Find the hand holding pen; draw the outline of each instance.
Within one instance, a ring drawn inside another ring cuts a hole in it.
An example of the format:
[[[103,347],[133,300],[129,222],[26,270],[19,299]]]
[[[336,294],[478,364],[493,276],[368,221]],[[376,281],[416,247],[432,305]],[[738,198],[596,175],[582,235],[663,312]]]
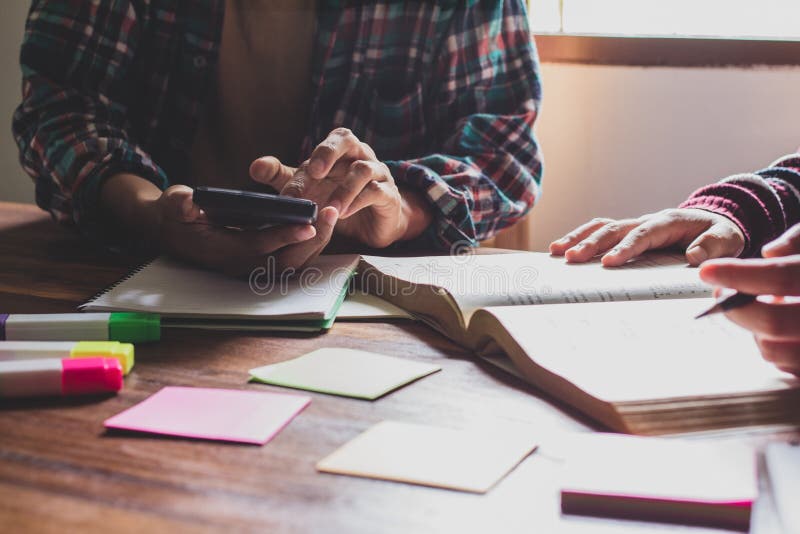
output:
[[[719,297],[715,303],[711,307],[697,315],[695,318],[697,319],[718,313],[723,313],[740,308],[752,303],[757,299],[756,295],[735,291]]]
[[[800,223],[763,248],[763,259],[738,259],[712,260],[701,265],[700,275],[703,280],[718,287],[734,289],[736,293],[718,301],[713,308],[700,316],[723,310],[731,320],[754,333],[755,338],[764,358],[783,370],[800,376],[800,300],[782,297],[800,297]],[[754,295],[765,295],[770,297],[757,299]]]

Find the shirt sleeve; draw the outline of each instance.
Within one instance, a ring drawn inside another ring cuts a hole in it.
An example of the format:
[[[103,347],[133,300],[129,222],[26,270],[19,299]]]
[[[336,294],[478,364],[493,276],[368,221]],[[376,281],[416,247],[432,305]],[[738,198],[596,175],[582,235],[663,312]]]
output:
[[[473,245],[521,219],[532,207],[539,195],[542,172],[542,161],[533,130],[541,99],[541,90],[537,55],[530,31],[525,7],[520,0],[470,2],[454,11],[449,29],[436,53],[439,83],[433,111],[436,141],[434,153],[410,160],[386,162],[399,185],[407,185],[425,193],[434,211],[434,223],[411,246],[446,248],[460,244]]]
[[[699,208],[726,216],[739,226],[745,236],[746,244],[741,256],[748,257],[759,256],[762,246],[778,237],[794,224],[800,223],[800,152],[780,158],[765,169],[752,173],[731,176],[717,183],[702,188],[693,193],[680,207],[687,208]]]
[[[149,180],[162,189],[168,185],[166,175],[136,143],[131,134],[126,96],[132,90],[126,80],[131,69],[140,33],[139,9],[130,1],[98,2],[78,2],[66,0],[36,0],[29,11],[20,57],[23,79],[23,98],[13,117],[13,133],[19,149],[22,166],[36,183],[36,202],[60,221],[76,223],[82,232],[103,242],[113,241],[108,225],[103,225],[99,205],[100,188],[106,178],[121,172],[131,173]]]

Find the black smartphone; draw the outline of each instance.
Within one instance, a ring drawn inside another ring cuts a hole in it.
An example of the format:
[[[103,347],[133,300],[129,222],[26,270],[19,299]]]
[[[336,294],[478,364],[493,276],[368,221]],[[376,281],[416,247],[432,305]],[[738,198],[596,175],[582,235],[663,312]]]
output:
[[[220,226],[245,229],[261,229],[278,225],[305,225],[315,223],[317,218],[317,205],[312,201],[283,196],[237,190],[199,186],[194,189],[193,200],[206,214],[212,223]]]

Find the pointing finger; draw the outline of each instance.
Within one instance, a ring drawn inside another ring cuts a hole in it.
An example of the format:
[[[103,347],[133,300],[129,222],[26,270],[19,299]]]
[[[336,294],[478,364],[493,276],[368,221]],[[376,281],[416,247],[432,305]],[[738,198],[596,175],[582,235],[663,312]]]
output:
[[[372,160],[376,159],[374,151],[367,145],[359,141],[352,131],[346,128],[337,128],[331,132],[325,140],[316,147],[309,158],[308,173],[309,177],[319,180],[325,177],[331,170],[338,160],[343,158],[352,159],[365,159]]]

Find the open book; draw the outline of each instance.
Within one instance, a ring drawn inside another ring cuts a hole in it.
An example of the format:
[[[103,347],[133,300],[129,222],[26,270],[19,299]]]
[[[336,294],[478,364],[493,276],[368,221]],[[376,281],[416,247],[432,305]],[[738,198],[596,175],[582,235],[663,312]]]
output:
[[[490,358],[540,389],[578,409],[616,431],[637,434],[661,434],[800,420],[800,382],[763,361],[750,334],[719,315],[695,321],[694,316],[712,303],[711,291],[679,255],[651,254],[618,268],[606,269],[598,263],[571,265],[541,252],[458,257],[390,258],[364,256],[360,270],[361,281],[369,292],[399,306],[462,345]],[[499,351],[511,360],[497,359]]]
[[[214,329],[304,331],[318,331],[330,328],[345,297],[359,259],[357,255],[332,255],[318,257],[300,276],[271,278],[266,271],[254,271],[248,280],[237,279],[195,267],[167,258],[159,258],[135,271],[114,286],[102,292],[81,307],[85,311],[124,311],[157,313],[162,315],[162,325],[169,327]]]

